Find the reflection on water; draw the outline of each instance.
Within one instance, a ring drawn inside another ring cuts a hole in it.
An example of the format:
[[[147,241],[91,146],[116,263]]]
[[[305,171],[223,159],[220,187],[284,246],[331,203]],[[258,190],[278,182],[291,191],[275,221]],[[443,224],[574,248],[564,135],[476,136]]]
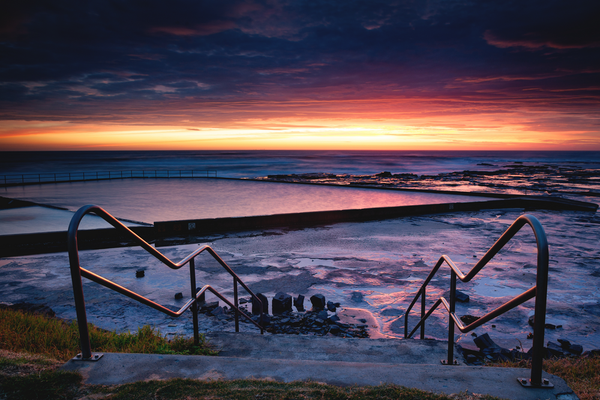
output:
[[[98,205],[117,217],[152,223],[156,221],[262,215],[299,212],[426,204],[479,201],[486,198],[415,192],[402,192],[340,187],[334,187],[216,179],[133,179],[106,181],[51,184],[8,188],[2,189],[2,196],[27,200],[67,208],[74,211],[86,204]]]

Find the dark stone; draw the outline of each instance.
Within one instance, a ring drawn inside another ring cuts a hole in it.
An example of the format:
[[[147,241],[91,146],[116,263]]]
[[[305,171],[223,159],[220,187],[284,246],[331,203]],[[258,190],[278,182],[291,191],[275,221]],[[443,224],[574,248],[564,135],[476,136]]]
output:
[[[479,336],[472,340],[474,341],[474,342],[481,351],[483,351],[486,349],[500,349],[500,347],[491,339],[487,333],[484,334]]]
[[[140,278],[145,276],[145,271],[143,269],[139,269],[137,270],[136,271],[136,278]]]
[[[219,306],[219,302],[217,300],[216,302],[204,303],[200,305],[200,309],[199,312],[204,313],[210,312],[211,311],[215,308]]]
[[[252,318],[260,325],[265,326],[269,326],[271,323],[271,319],[269,315],[265,314],[262,315],[262,320],[261,317],[258,315]]]
[[[333,316],[328,317],[327,321],[332,323],[336,323],[341,320],[340,319],[337,315],[333,315]]]
[[[217,306],[217,307],[211,310],[210,313],[211,315],[216,316],[223,314],[224,314],[224,311],[222,307],[221,306]]]
[[[249,302],[246,298],[240,298],[239,300],[239,304],[245,304]]]
[[[457,289],[455,293],[456,301],[460,302],[465,303],[470,301],[470,296],[465,293],[458,290]],[[449,299],[450,297],[450,291],[446,292],[444,296]]]
[[[557,344],[553,342],[548,342],[547,347],[548,355],[551,357],[556,357],[561,358],[566,356],[564,349],[558,344]]]
[[[560,344],[561,348],[570,353],[574,355],[581,355],[583,352],[583,347],[580,345],[572,344],[569,340],[561,339],[557,339]]]
[[[272,301],[272,313],[273,315],[277,314],[281,314],[285,312],[292,311],[292,297],[287,294],[282,292],[278,292],[275,296]]]
[[[294,298],[294,306],[296,307],[297,311],[301,312],[304,311],[304,301],[305,297],[304,296],[300,294],[297,298]]]
[[[384,172],[379,173],[374,176],[379,177],[386,177],[384,178],[392,177],[392,176],[391,172],[387,171],[382,171]]]
[[[354,302],[359,303],[363,301],[363,294],[360,292],[353,292],[351,295],[351,300]]]
[[[336,311],[336,307],[334,303],[330,301],[328,301],[327,304],[327,309],[332,312],[335,312]]]
[[[478,320],[480,318],[470,315],[464,315],[460,317],[460,320],[466,324],[469,325],[474,322]]]
[[[268,299],[263,294],[259,293],[255,295],[260,299],[260,300],[262,304],[264,314],[268,314]],[[252,314],[257,315],[261,314],[260,313],[260,306],[259,304],[253,296],[252,299]]]
[[[316,316],[316,318],[320,319],[325,320],[328,318],[328,314],[326,310],[321,310],[323,311],[318,312]]]
[[[337,335],[341,332],[341,328],[339,326],[335,325],[331,325],[329,329],[329,333],[331,333],[335,335]]]
[[[321,294],[316,294],[312,296],[311,296],[310,300],[312,304],[313,309],[316,310],[322,310],[326,307],[326,302],[325,297]]]
[[[556,341],[558,341],[562,348],[568,349],[571,345],[570,341],[563,339],[559,339]]]
[[[179,292],[175,294],[174,298],[177,299],[181,299],[183,298],[183,294],[180,292]]]

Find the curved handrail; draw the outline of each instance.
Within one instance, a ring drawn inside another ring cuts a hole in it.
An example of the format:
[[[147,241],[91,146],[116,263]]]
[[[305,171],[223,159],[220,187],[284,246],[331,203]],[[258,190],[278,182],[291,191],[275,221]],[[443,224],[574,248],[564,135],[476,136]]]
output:
[[[447,255],[442,255],[428,276],[405,312],[405,338],[410,338],[420,326],[422,340],[424,336],[424,322],[441,303],[450,315],[448,339],[448,364],[453,365],[454,325],[458,327],[461,332],[465,333],[470,331],[532,298],[536,296],[531,378],[529,384],[533,387],[548,387],[542,380],[542,365],[547,291],[549,254],[546,234],[538,219],[530,215],[523,215],[518,218],[512,224],[466,275]],[[526,224],[530,225],[536,238],[537,248],[537,270],[536,285],[518,296],[466,326],[462,322],[455,314],[456,290],[456,280],[457,276],[462,282],[468,282],[482,270],[485,266],[515,235]],[[426,314],[425,310],[426,288],[443,264],[448,264],[451,270],[450,301],[441,296]],[[412,331],[408,334],[408,315],[420,296],[421,300],[421,319]]]
[[[197,313],[197,301],[204,298],[205,291],[209,291],[229,305],[235,312],[235,330],[239,332],[239,316],[241,315],[259,328],[263,334],[263,327],[253,320],[239,308],[237,289],[238,283],[247,291],[260,307],[260,317],[259,321],[263,321],[263,307],[262,302],[209,245],[205,245],[195,250],[176,264],[102,208],[94,205],[87,205],[80,208],[71,219],[68,232],[68,248],[71,274],[79,329],[80,333],[81,359],[89,360],[93,359],[91,352],[81,277],[85,277],[97,283],[173,317],[178,317],[191,307],[193,313],[194,339],[197,345],[199,339]],[[140,246],[171,269],[178,269],[188,264],[190,268],[190,284],[193,297],[184,304],[178,311],[174,311],[90,271],[81,267],[79,259],[77,239],[78,228],[84,216],[89,213],[94,213],[116,228],[129,236]],[[209,285],[205,285],[202,289],[197,290],[195,279],[195,257],[205,251],[209,253],[233,278],[234,292],[234,304]]]

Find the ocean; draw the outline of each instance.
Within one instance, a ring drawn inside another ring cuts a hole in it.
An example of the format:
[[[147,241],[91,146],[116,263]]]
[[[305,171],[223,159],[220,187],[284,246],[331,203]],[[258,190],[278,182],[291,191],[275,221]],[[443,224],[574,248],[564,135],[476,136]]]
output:
[[[427,175],[469,170],[489,171],[520,163],[530,166],[546,165],[576,167],[588,169],[600,169],[600,152],[548,151],[60,151],[56,152],[0,152],[0,175],[75,172],[147,170],[216,170],[219,177],[251,178],[277,174],[327,173],[334,174],[367,175],[388,171],[394,174],[409,173],[420,175]]]

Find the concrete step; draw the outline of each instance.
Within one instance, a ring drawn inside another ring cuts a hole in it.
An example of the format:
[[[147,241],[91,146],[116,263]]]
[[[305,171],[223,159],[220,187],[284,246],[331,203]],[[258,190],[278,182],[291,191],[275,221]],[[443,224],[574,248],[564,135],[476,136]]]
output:
[[[294,335],[271,335],[219,333],[212,333],[206,336],[222,352],[217,357],[195,356],[107,353],[99,361],[69,361],[62,368],[66,370],[76,370],[82,374],[86,383],[109,385],[156,379],[184,378],[205,380],[266,379],[284,382],[305,381],[321,382],[339,386],[392,384],[447,394],[465,392],[494,395],[506,399],[553,399],[568,400],[577,398],[563,380],[555,376],[543,373],[545,377],[555,386],[551,389],[525,389],[518,383],[517,378],[528,378],[531,372],[526,369],[464,366],[442,366],[439,360],[446,357],[446,342],[384,339],[348,339]]]
[[[219,356],[226,357],[258,359],[302,360],[325,361],[336,361],[366,363],[408,364],[430,364],[439,365],[441,360],[447,358],[447,342],[431,340],[375,339],[349,338],[340,338],[332,336],[281,335],[223,332],[213,332],[205,335],[211,345],[220,351]]]

